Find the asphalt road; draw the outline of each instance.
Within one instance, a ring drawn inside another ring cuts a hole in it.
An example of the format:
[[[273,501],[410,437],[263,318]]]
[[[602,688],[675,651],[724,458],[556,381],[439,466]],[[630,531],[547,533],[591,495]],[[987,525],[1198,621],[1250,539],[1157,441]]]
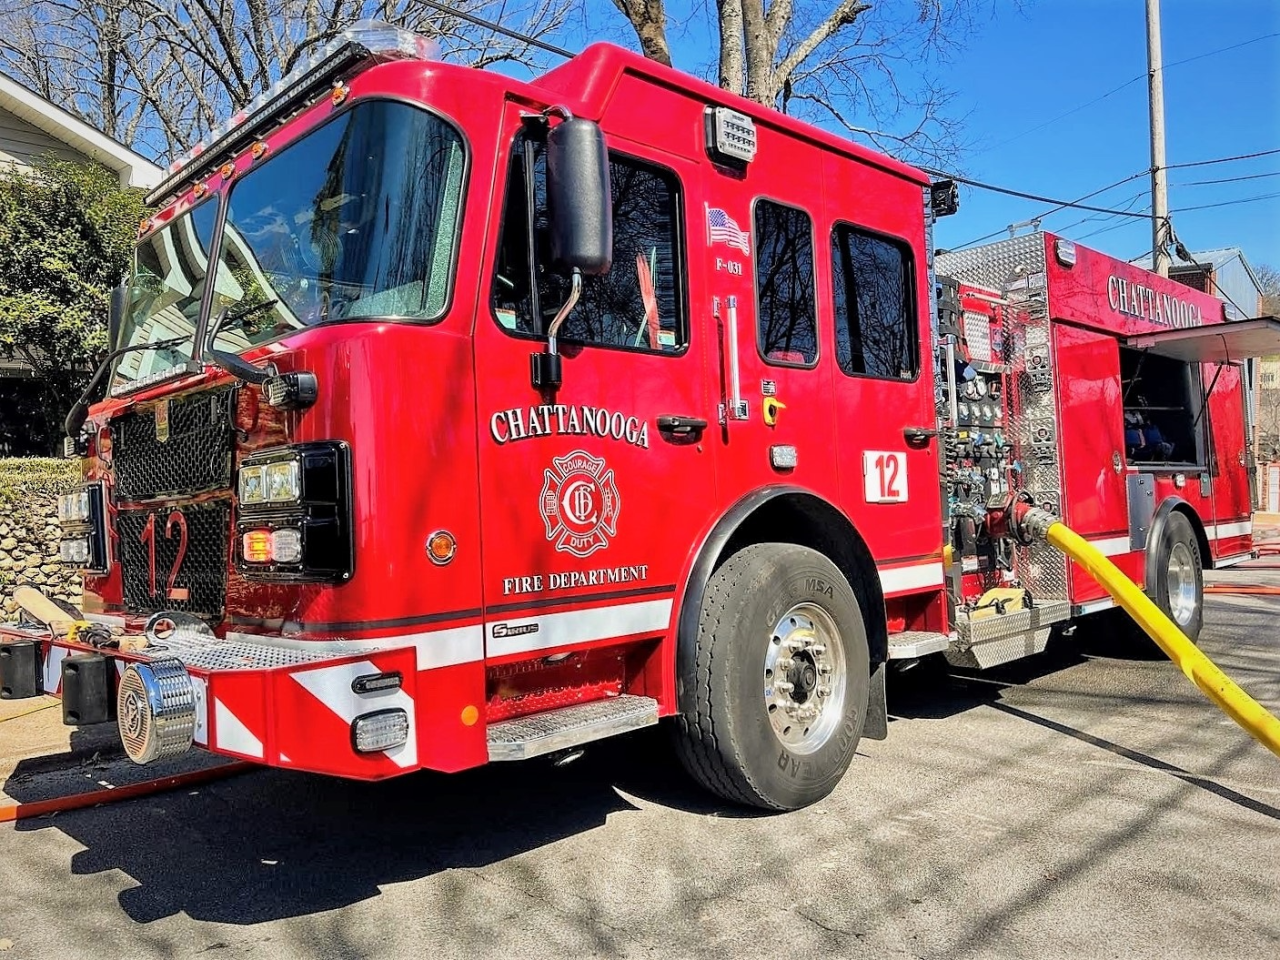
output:
[[[692,788],[652,732],[603,745],[561,771],[537,763],[493,767],[454,777],[423,774],[371,786],[266,770],[182,792],[0,827],[0,958],[205,957],[463,957],[878,958],[1056,957],[1247,958],[1280,957],[1280,762],[1215,710],[1167,661],[1115,656],[1109,626],[1093,623],[1039,657],[984,674],[957,676],[936,663],[922,665],[892,683],[890,740],[864,743],[850,774],[832,797],[810,810],[765,817],[718,804]],[[1280,710],[1280,599],[1211,597],[1202,645],[1227,672],[1271,708]],[[1231,579],[1280,581],[1278,573],[1233,573]],[[24,783],[11,776],[8,791],[21,799]]]

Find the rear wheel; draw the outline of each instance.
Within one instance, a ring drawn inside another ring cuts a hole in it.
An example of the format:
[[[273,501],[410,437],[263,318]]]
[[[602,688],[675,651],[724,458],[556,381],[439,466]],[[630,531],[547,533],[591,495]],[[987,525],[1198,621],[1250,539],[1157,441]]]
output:
[[[677,749],[686,768],[705,787],[731,801],[774,810],[797,809],[827,796],[850,765],[862,732],[869,695],[869,657],[866,633],[858,603],[844,575],[824,555],[800,545],[769,543],[749,546],[727,560],[709,580],[700,615],[695,655],[681,678],[681,712],[677,721]]]
[[[1189,639],[1196,640],[1202,627],[1203,611],[1203,565],[1197,538],[1189,520],[1180,512],[1173,512],[1168,516],[1159,542],[1156,546],[1156,583],[1148,585],[1148,594],[1162,611],[1172,619]]]

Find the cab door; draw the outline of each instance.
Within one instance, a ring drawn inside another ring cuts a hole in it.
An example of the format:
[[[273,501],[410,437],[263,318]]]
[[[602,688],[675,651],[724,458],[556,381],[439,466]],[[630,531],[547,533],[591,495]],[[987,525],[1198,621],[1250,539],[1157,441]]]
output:
[[[490,662],[543,656],[568,646],[665,635],[689,546],[714,498],[712,469],[701,444],[708,422],[704,332],[692,321],[687,290],[685,183],[693,178],[679,159],[646,153],[642,146],[609,142],[613,221],[613,263],[606,275],[585,277],[581,296],[558,332],[563,382],[556,390],[539,390],[531,385],[531,355],[544,351],[547,328],[569,295],[569,280],[549,263],[543,136],[512,111],[507,120],[505,180],[494,199],[487,301],[476,320],[475,342],[486,652]]]
[[[941,539],[942,519],[931,353],[928,276],[921,214],[907,215],[921,209],[919,184],[875,174],[862,165],[826,160],[827,205],[819,236],[820,263],[828,278],[819,306],[834,336],[833,395],[841,495],[878,562],[885,597],[937,591],[942,587]]]

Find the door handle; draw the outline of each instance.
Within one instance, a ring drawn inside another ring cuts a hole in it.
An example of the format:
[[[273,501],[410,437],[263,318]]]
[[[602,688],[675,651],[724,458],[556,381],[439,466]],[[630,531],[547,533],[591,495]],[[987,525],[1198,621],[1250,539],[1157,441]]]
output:
[[[935,428],[913,427],[907,427],[902,430],[904,438],[908,444],[916,446],[922,446],[926,444],[929,439],[938,435],[938,430]]]
[[[708,421],[700,418],[676,415],[662,415],[657,417],[657,424],[659,431],[677,436],[686,436],[704,431],[708,425]]]

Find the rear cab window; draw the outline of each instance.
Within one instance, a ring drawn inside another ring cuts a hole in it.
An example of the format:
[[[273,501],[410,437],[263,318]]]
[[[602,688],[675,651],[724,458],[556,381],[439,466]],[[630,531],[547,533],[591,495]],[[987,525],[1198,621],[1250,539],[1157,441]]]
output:
[[[818,359],[818,345],[812,220],[806,211],[761,198],[755,205],[753,220],[755,246],[757,343],[760,354],[766,362],[774,365],[813,366]]]

